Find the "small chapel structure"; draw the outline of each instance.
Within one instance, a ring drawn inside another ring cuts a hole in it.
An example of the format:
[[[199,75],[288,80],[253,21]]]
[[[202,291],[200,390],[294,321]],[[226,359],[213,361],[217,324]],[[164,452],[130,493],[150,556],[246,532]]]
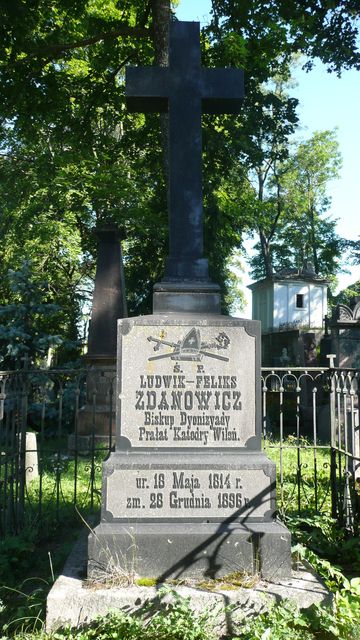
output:
[[[252,292],[252,319],[261,320],[262,342],[262,366],[293,366],[312,365],[316,364],[316,348],[323,333],[324,319],[327,313],[327,290],[329,282],[317,274],[312,265],[307,265],[300,270],[292,269],[284,269],[276,273],[270,278],[266,278],[252,284],[248,287]]]

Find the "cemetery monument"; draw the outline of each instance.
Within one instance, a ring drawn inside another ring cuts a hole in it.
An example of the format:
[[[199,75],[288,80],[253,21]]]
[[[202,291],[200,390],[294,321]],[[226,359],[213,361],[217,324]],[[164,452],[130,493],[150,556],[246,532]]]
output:
[[[334,310],[330,321],[331,335],[331,345],[330,352],[336,354],[336,366],[343,368],[359,368],[360,364],[360,297],[356,296],[352,298],[349,306],[342,304],[338,304]]]
[[[110,573],[117,567],[135,569],[137,574],[161,581],[172,578],[215,578],[237,571],[258,572],[266,579],[285,579],[291,575],[290,533],[276,518],[275,495],[275,466],[261,449],[260,322],[220,315],[219,287],[209,280],[207,260],[203,256],[203,232],[201,176],[201,112],[238,113],[243,96],[243,72],[236,69],[202,69],[200,61],[199,23],[173,22],[170,26],[169,67],[127,68],[126,87],[128,108],[141,111],[167,111],[169,115],[169,256],[166,262],[165,279],[154,287],[153,315],[121,319],[118,323],[117,380],[117,428],[116,449],[104,464],[101,522],[89,537],[88,556],[88,573],[91,578]]]
[[[85,360],[87,366],[86,383],[86,404],[79,410],[76,432],[71,434],[68,439],[68,447],[70,451],[80,451],[84,453],[90,450],[95,444],[108,443],[110,438],[115,437],[115,409],[113,400],[114,374],[114,367],[116,363],[117,341],[117,322],[119,318],[127,317],[127,310],[124,274],[121,245],[121,240],[124,236],[124,232],[112,224],[95,229],[95,234],[97,241],[97,260],[91,319],[88,336],[88,349]]]

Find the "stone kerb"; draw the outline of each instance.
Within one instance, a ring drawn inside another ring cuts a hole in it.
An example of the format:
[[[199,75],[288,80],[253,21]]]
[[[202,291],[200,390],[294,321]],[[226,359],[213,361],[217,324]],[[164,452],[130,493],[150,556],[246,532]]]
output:
[[[227,590],[220,585],[214,585],[212,591],[207,591],[203,584],[199,586],[194,585],[173,587],[179,596],[190,599],[191,607],[195,612],[209,611],[209,624],[211,629],[219,637],[229,635],[233,636],[249,617],[265,611],[283,599],[290,599],[300,608],[306,608],[316,603],[321,604],[331,601],[331,596],[325,586],[308,565],[296,565],[290,579],[270,583],[254,578],[252,588],[239,587]],[[84,537],[78,541],[69,557],[63,572],[52,587],[47,600],[46,631],[49,633],[67,625],[77,627],[89,623],[97,617],[118,610],[139,615],[143,611],[148,614],[149,609],[158,610],[160,585],[146,587],[134,585],[123,587],[116,585],[116,578],[112,583],[103,585],[86,583],[83,578],[86,562],[86,541]]]

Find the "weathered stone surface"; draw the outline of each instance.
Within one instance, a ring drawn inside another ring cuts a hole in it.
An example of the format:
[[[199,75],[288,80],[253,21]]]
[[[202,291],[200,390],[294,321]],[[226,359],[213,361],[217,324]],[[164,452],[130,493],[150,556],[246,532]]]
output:
[[[25,480],[26,484],[30,483],[33,479],[37,478],[39,474],[38,469],[38,457],[37,440],[36,433],[30,432],[26,432],[26,441],[25,448],[26,446],[25,457]]]
[[[181,575],[201,578],[208,575],[225,575],[234,566],[251,573],[258,571],[263,577],[290,576],[290,533],[275,521],[275,466],[260,449],[261,414],[260,383],[259,323],[219,316],[204,317],[184,314],[151,316],[120,320],[118,333],[117,428],[117,449],[104,464],[101,523],[89,540],[89,575],[96,576],[98,571],[109,572],[124,559],[128,566],[136,546],[137,573],[163,580]]]
[[[227,451],[218,454],[204,451],[201,456],[190,452],[185,458],[180,452],[152,453],[150,465],[148,453],[133,452],[129,455],[119,452],[111,455],[104,465],[102,511],[102,521],[124,521],[149,519],[162,521],[178,519],[205,521],[214,520],[218,522],[231,518],[240,521],[269,520],[273,518],[275,507],[275,465],[263,453],[257,452],[237,454]]]
[[[333,353],[336,353],[336,366],[343,368],[360,368],[360,324],[358,320],[358,324],[348,327],[344,323],[341,325],[331,327],[331,334],[332,342],[331,349]]]
[[[92,437],[92,433],[94,433],[94,438],[102,437],[109,439],[110,434],[115,437],[115,411],[109,411],[109,405],[103,405],[92,407],[87,405],[79,410],[78,417],[78,431],[77,429],[78,436],[87,436]]]
[[[101,447],[105,451],[110,449],[114,449],[115,437],[113,438],[108,431],[107,435],[83,435],[69,434],[67,442],[68,451],[70,455],[81,455],[86,456],[91,455],[94,451],[98,451]]]
[[[154,285],[153,302],[153,314],[165,314],[174,313],[181,314],[185,313],[212,314],[220,314],[221,310],[220,287],[214,283],[202,282],[186,282],[176,281],[166,282],[162,281]]]
[[[260,424],[260,410],[259,381],[255,374],[259,364],[259,354],[255,344],[259,333],[259,324],[251,321],[223,318],[198,318],[185,316],[174,317],[154,316],[129,319],[119,321],[119,347],[118,360],[121,365],[118,374],[118,412],[120,439],[119,448],[201,448],[239,448],[247,446],[259,448]]]
[[[104,465],[101,523],[89,538],[89,575],[107,574],[135,562],[138,574],[163,580],[186,575],[198,577],[223,575],[236,568],[253,573],[258,570],[263,577],[286,577],[290,575],[290,533],[275,521],[275,466],[261,452],[260,323],[220,316],[219,288],[209,281],[207,260],[203,256],[201,173],[201,110],[237,112],[243,93],[243,74],[237,70],[202,70],[200,57],[199,24],[172,22],[169,33],[169,67],[127,69],[126,90],[128,106],[135,110],[169,111],[169,256],[166,262],[164,281],[155,287],[154,308],[158,315],[120,320],[118,324],[117,421],[116,451]]]
[[[193,610],[199,612],[209,611],[209,622],[220,638],[226,634],[233,637],[245,619],[267,610],[275,603],[283,599],[291,599],[301,608],[306,608],[315,603],[323,603],[331,599],[329,592],[316,574],[306,565],[295,565],[289,579],[271,581],[256,580],[253,588],[240,588],[228,590],[216,589],[210,592],[200,587],[179,586],[173,587],[179,595],[189,599]],[[86,539],[79,540],[65,565],[64,570],[51,589],[47,601],[46,630],[50,632],[66,625],[78,627],[87,623],[99,616],[104,616],[110,611],[122,610],[126,612],[141,612],[148,605],[158,603],[158,592],[161,585],[154,587],[143,587],[133,586],[125,587],[105,585],[94,584],[92,589],[90,584],[84,581],[87,555],[86,550]],[[213,618],[211,612],[217,612]]]
[[[77,414],[76,432],[68,436],[68,448],[69,452],[79,451],[84,454],[88,450],[93,449],[99,443],[107,443],[111,445],[115,443],[116,429],[116,417],[115,413],[116,405],[116,396],[115,392],[116,382],[116,370],[114,366],[103,366],[99,364],[88,368],[86,374],[86,404],[80,408]]]
[[[336,354],[336,366],[340,368],[359,368],[360,364],[360,296],[354,296],[350,302],[350,306],[342,304],[337,305],[333,312],[330,322],[331,332],[331,344],[328,349],[330,353]]]
[[[142,576],[155,577],[163,581],[170,578],[188,576],[199,579],[207,576],[218,577],[235,570],[258,572],[266,579],[289,577],[291,571],[290,534],[284,526],[274,521],[275,499],[275,465],[261,452],[204,451],[201,456],[194,450],[188,452],[185,459],[180,451],[155,451],[151,453],[136,451],[114,453],[104,465],[104,474],[101,523],[89,538],[89,559],[88,572],[91,577],[116,572],[116,567],[130,567]]]
[[[237,471],[227,469],[214,471],[192,468],[188,471],[164,469],[152,470],[132,469],[115,469],[113,473],[107,480],[107,509],[114,517],[147,518],[160,517],[168,519],[190,517],[218,518],[236,509],[243,518],[255,511],[259,515],[263,517],[270,507],[270,479],[263,471],[246,469]],[[257,500],[259,495],[265,495],[264,499]],[[121,493],[117,490],[121,486]]]
[[[98,252],[91,320],[89,331],[87,361],[93,363],[97,361],[104,365],[108,358],[115,360],[116,355],[117,325],[117,319],[127,316],[127,308],[125,294],[125,286],[120,239],[122,234],[115,226],[98,228],[95,232],[98,238]]]
[[[240,524],[229,518],[220,523],[179,521],[177,524],[153,522],[137,522],[133,524],[101,523],[89,537],[88,575],[93,578],[109,576],[116,573],[115,567],[134,572],[138,575],[156,579],[161,582],[171,579],[181,579],[188,577],[195,579],[208,578],[218,578],[235,571],[246,572],[250,574],[259,573],[264,579],[277,580],[288,578],[291,574],[290,533],[282,524],[275,522],[264,522]]]

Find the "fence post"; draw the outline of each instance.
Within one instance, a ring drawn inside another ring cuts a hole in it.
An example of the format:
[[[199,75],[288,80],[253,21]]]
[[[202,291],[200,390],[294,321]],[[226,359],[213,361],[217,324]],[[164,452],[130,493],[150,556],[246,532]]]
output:
[[[331,514],[334,519],[338,518],[337,480],[336,471],[337,467],[336,460],[336,386],[334,364],[335,354],[330,354],[326,356],[329,360],[330,386],[330,435],[331,449],[330,472],[331,500]]]
[[[27,411],[28,403],[27,390],[28,383],[27,379],[28,373],[27,367],[20,373],[21,387],[19,420],[18,437],[17,435],[18,444],[18,458],[17,462],[18,468],[18,477],[19,487],[18,500],[16,514],[16,530],[18,531],[22,528],[23,524],[25,508],[26,473],[26,441],[27,419]]]
[[[0,536],[6,532],[6,526],[7,516],[9,508],[7,496],[8,466],[8,443],[6,426],[4,430],[4,410],[6,395],[5,391],[6,377],[0,376],[0,431],[2,435],[1,444],[5,451],[1,450],[0,453]]]

